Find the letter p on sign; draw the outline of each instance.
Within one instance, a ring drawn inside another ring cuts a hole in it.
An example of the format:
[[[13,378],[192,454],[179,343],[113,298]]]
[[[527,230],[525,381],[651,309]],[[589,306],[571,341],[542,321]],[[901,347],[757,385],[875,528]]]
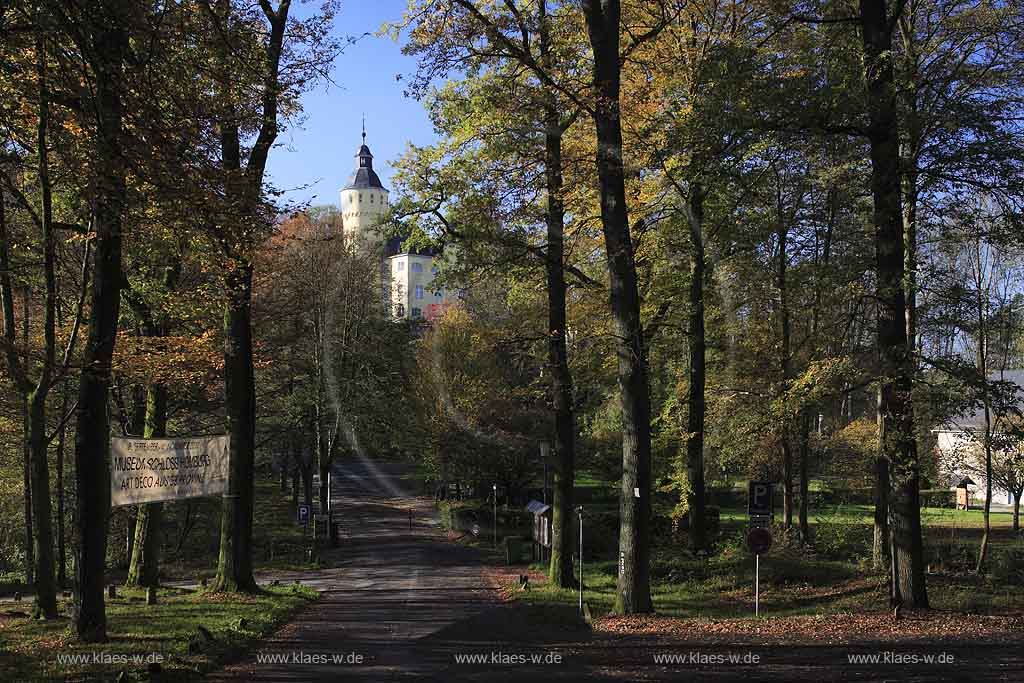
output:
[[[773,507],[773,486],[771,482],[749,481],[748,498],[748,515],[752,517],[767,517],[771,515]]]

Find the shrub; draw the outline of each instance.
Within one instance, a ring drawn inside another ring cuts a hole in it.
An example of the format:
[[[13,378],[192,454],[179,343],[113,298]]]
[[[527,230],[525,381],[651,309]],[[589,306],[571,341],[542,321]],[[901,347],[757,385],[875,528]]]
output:
[[[1012,547],[1003,549],[994,549],[990,562],[991,574],[997,582],[1013,585],[1024,585],[1024,547]]]
[[[857,560],[867,552],[870,546],[870,536],[873,529],[864,525],[851,523],[842,516],[842,505],[834,507],[832,512],[816,517],[816,524],[813,534],[813,545],[816,551],[826,557],[837,559],[848,559]]]
[[[921,507],[944,508],[955,508],[956,504],[956,492],[948,489],[926,489],[920,491],[920,501]]]

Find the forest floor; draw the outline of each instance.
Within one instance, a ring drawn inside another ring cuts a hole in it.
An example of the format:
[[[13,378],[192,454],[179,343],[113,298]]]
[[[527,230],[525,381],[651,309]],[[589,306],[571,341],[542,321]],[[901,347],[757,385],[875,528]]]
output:
[[[164,671],[200,674],[244,652],[250,644],[290,618],[298,609],[320,597],[314,589],[303,586],[285,585],[265,588],[258,595],[228,595],[206,594],[197,589],[171,587],[159,589],[157,605],[147,605],[144,590],[122,589],[116,599],[107,599],[108,642],[101,644],[81,644],[71,635],[72,623],[62,602],[60,618],[49,621],[37,621],[28,617],[29,607],[0,610],[0,681],[56,681],[113,680],[122,671],[130,672],[127,680],[144,680],[141,676],[151,663],[159,663]],[[198,625],[206,629],[209,639],[199,631]]]

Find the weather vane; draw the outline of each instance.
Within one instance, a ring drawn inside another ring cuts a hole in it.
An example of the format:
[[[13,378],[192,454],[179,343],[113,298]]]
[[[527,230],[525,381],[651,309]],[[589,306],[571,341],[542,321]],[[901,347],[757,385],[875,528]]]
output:
[[[366,133],[365,126],[365,113],[363,113],[362,116],[362,136],[363,144],[365,144]]]

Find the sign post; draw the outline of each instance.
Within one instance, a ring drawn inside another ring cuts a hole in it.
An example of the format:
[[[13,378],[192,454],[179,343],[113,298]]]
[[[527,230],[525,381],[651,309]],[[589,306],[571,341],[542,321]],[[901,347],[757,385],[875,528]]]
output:
[[[755,556],[755,616],[759,616],[759,563],[760,555],[768,552],[772,543],[771,533],[767,527],[773,512],[773,486],[772,482],[756,481],[750,481],[748,489],[748,513],[750,524],[746,539],[748,547]]]
[[[583,571],[583,505],[577,507],[579,519],[579,605],[580,613],[583,614],[583,594],[584,590]]]

